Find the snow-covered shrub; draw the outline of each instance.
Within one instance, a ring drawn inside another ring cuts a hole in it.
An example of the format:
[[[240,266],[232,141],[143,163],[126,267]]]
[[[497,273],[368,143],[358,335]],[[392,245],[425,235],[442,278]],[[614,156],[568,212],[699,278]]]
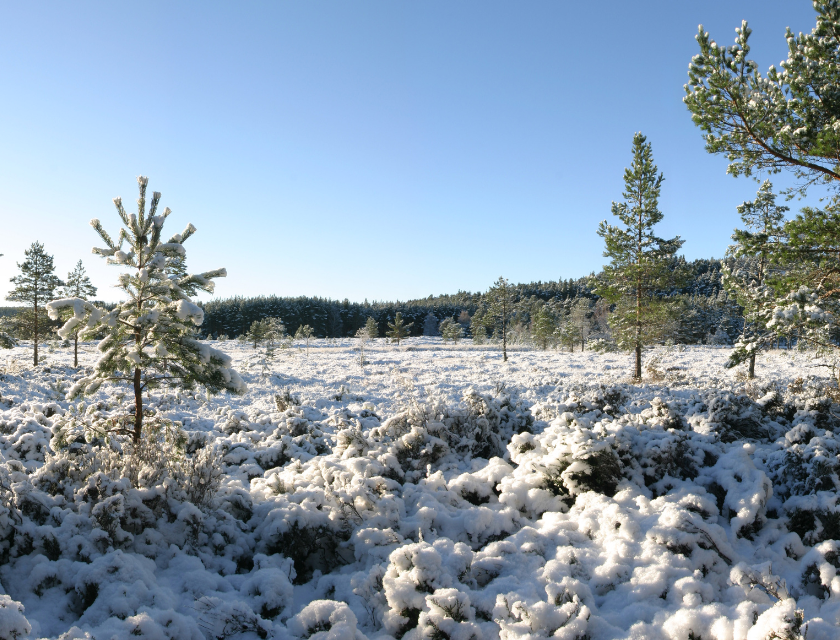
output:
[[[524,602],[514,593],[497,596],[494,611],[494,620],[500,625],[500,640],[513,640],[524,637],[533,638],[556,638],[562,640],[577,640],[587,637],[588,620],[591,614],[589,608],[581,602],[577,594],[570,592],[564,585],[550,584],[546,586],[548,601]]]
[[[199,507],[205,507],[211,502],[219,490],[222,478],[221,457],[213,447],[203,447],[190,456],[171,458],[172,475],[189,502]]]
[[[383,588],[388,608],[381,619],[386,630],[397,638],[401,638],[416,628],[431,634],[436,625],[439,631],[443,631],[439,624],[450,630],[474,617],[462,580],[468,578],[473,552],[465,545],[441,537],[432,544],[422,542],[407,544],[395,550],[390,554],[388,566],[382,578]],[[442,610],[442,606],[451,608],[460,621]],[[468,624],[465,629],[472,630],[473,626]],[[443,622],[445,617],[453,622]]]
[[[719,434],[722,441],[731,442],[742,439],[765,440],[771,435],[768,430],[762,423],[762,414],[761,407],[755,403],[747,396],[730,393],[718,393],[711,396],[708,402],[708,422]]]
[[[456,640],[478,640],[484,636],[475,621],[475,610],[470,604],[469,595],[454,588],[437,589],[433,594],[426,595],[426,606],[428,610],[420,613],[418,620],[418,628],[422,637],[437,640],[451,639]]]
[[[254,565],[254,570],[242,585],[241,591],[252,598],[261,617],[268,619],[274,619],[282,615],[292,603],[293,595],[293,588],[290,578],[294,573],[292,560],[277,556],[268,557],[262,554],[258,554],[253,557]]]
[[[423,475],[429,465],[433,468],[452,460],[467,460],[505,455],[506,445],[514,435],[532,430],[533,420],[530,410],[506,396],[496,399],[470,390],[465,395],[460,407],[447,406],[440,398],[424,404],[414,403],[369,432],[370,448],[375,449],[380,460],[388,467],[393,468],[388,459],[395,459],[399,466],[398,476],[412,482]]]
[[[24,615],[24,607],[20,603],[13,600],[7,595],[0,593],[0,638],[7,640],[16,640],[28,638],[32,627]]]
[[[355,615],[345,603],[328,600],[316,600],[306,605],[303,610],[288,621],[287,628],[292,637],[304,640],[362,640],[365,636],[357,630],[357,620]]]

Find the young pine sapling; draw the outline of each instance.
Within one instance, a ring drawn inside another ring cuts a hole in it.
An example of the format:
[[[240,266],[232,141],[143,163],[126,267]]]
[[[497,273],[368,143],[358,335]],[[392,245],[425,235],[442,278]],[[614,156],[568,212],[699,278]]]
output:
[[[146,212],[147,177],[139,179],[138,214],[129,214],[124,210],[121,198],[115,198],[114,203],[124,226],[114,241],[97,218],[90,222],[106,246],[102,248],[94,248],[92,252],[105,258],[108,263],[129,270],[119,276],[117,286],[127,298],[113,310],[106,312],[79,298],[69,298],[52,302],[47,307],[51,317],[57,319],[63,309],[72,308],[73,315],[58,332],[65,340],[80,324],[84,323],[83,335],[101,328],[106,334],[97,347],[101,355],[91,374],[76,382],[68,392],[68,399],[92,393],[105,381],[129,383],[134,391],[134,408],[133,427],[117,428],[114,432],[130,434],[135,444],[140,443],[144,417],[143,392],[167,382],[175,382],[188,389],[200,384],[213,394],[224,390],[239,394],[246,392],[246,385],[231,367],[231,357],[196,339],[195,328],[203,322],[203,310],[189,299],[184,287],[195,286],[204,291],[213,292],[214,278],[226,276],[226,270],[220,269],[175,279],[168,277],[170,260],[185,256],[184,243],[196,230],[191,224],[181,233],[162,241],[162,228],[171,211],[168,207],[158,215],[160,193],[155,192]]]

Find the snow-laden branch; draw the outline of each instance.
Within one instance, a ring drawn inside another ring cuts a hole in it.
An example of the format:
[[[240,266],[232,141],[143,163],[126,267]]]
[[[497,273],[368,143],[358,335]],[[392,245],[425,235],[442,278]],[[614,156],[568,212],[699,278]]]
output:
[[[85,323],[83,329],[92,329],[106,315],[105,311],[99,309],[89,302],[75,297],[52,301],[46,304],[46,309],[51,320],[56,320],[60,318],[62,310],[68,309],[72,310],[73,314],[57,332],[62,339],[67,339],[81,323]]]

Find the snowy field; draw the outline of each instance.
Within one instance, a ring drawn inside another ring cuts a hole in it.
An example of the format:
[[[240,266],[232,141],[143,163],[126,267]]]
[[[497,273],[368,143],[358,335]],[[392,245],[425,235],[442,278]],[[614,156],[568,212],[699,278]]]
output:
[[[242,397],[159,389],[147,399],[156,417],[178,422],[186,434],[185,444],[148,452],[146,466],[132,467],[127,457],[82,441],[84,428],[127,413],[132,400],[125,387],[104,387],[81,404],[64,402],[63,395],[75,376],[70,349],[46,350],[44,364],[32,369],[30,349],[9,350],[0,387],[0,594],[0,638],[271,638],[354,639],[382,637],[443,640],[538,638],[586,639],[642,638],[682,640],[800,638],[840,638],[840,513],[836,506],[840,452],[840,406],[824,395],[830,371],[804,353],[780,351],[758,357],[755,382],[723,367],[729,350],[711,347],[661,348],[644,354],[653,365],[644,384],[632,384],[629,355],[512,350],[505,364],[497,347],[445,346],[436,339],[408,339],[403,345],[369,344],[363,369],[353,341],[315,341],[311,349],[281,352],[267,369],[250,347],[230,341],[213,345],[230,353],[250,390]],[[96,354],[87,344],[80,359],[89,366]]]

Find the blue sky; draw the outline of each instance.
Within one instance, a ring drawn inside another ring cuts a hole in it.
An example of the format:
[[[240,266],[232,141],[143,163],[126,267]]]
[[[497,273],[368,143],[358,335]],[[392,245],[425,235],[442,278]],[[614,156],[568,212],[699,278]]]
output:
[[[167,226],[174,233],[191,221],[199,231],[186,245],[190,270],[226,267],[230,276],[220,281],[215,295],[314,295],[355,300],[392,300],[486,288],[501,274],[515,282],[580,277],[604,265],[597,225],[621,196],[623,168],[629,164],[633,132],[645,132],[665,178],[660,205],[665,217],[659,235],[682,235],[687,258],[722,256],[737,220],[736,205],[755,194],[757,183],[725,175],[726,160],[709,155],[681,100],[699,22],[720,42],[730,44],[743,18],[753,27],[753,56],[763,69],[786,58],[784,27],[810,32],[816,20],[809,0],[606,1],[316,2],[3,3],[0,7],[0,205],[2,220],[0,290],[4,297],[25,248],[38,239],[53,255],[61,277],[81,258],[104,299],[114,300],[117,270],[89,252],[97,239],[87,221],[97,216],[110,231],[119,228],[111,199],[119,194],[128,205],[136,199],[136,175],[145,174],[173,212]]]

